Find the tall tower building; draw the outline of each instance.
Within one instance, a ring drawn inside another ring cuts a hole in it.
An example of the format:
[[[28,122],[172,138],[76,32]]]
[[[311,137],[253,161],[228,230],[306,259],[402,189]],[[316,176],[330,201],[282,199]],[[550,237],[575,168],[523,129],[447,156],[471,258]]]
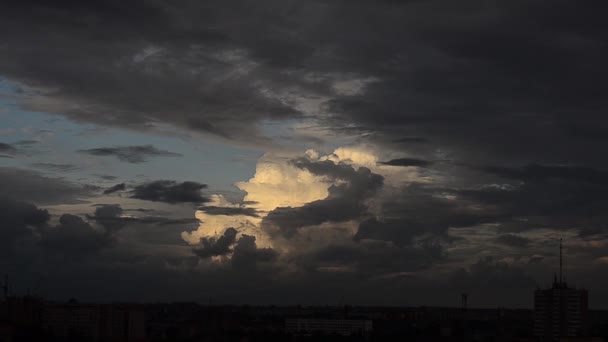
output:
[[[588,294],[587,290],[568,286],[563,276],[562,242],[560,238],[560,258],[559,277],[555,274],[553,283],[550,288],[542,289],[536,289],[534,295],[534,334],[542,341],[558,341],[564,337],[575,337],[586,336],[588,328]]]

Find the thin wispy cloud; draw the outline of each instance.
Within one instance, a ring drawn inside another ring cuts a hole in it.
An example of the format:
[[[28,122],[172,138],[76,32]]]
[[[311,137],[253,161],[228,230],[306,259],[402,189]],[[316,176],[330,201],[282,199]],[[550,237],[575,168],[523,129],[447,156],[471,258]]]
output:
[[[140,146],[126,146],[104,147],[80,150],[78,152],[95,156],[110,157],[114,157],[121,161],[132,163],[142,163],[148,161],[148,159],[158,157],[180,157],[182,154],[159,149],[151,145],[144,145]]]

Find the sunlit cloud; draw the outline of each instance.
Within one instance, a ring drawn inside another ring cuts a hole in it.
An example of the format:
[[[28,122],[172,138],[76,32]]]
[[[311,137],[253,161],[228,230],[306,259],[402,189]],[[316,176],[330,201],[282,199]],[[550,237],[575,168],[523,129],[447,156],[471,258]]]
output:
[[[243,215],[236,210],[222,212],[216,209],[213,213],[200,210],[196,211],[196,217],[202,222],[196,231],[182,233],[182,239],[193,245],[198,244],[202,238],[221,236],[229,228],[235,228],[239,234],[255,235],[259,246],[266,247],[280,248],[279,243],[268,235],[261,227],[261,222],[268,213],[280,207],[298,208],[312,202],[328,198],[330,186],[339,184],[345,180],[333,179],[311,173],[307,169],[296,166],[291,160],[302,158],[315,162],[331,161],[335,164],[347,164],[356,168],[365,167],[389,180],[387,189],[377,194],[378,199],[390,192],[392,185],[396,187],[404,182],[431,182],[433,178],[423,174],[415,167],[394,167],[381,164],[381,159],[373,146],[342,146],[325,155],[311,149],[300,153],[267,153],[258,160],[254,176],[246,181],[237,182],[234,186],[245,193],[242,203],[233,203],[221,195],[211,195],[208,207],[242,209]],[[331,230],[334,225],[325,223],[317,227],[304,227],[303,233],[316,240],[330,236],[319,232]],[[352,221],[339,225],[338,236],[348,240],[355,232],[359,222]],[[370,210],[374,211],[376,200],[370,199],[368,203]],[[246,214],[246,210],[255,210],[257,217]]]

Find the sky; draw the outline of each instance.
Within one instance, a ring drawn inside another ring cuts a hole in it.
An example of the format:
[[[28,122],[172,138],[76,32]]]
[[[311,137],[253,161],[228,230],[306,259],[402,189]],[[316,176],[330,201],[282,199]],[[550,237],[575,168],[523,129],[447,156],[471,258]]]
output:
[[[239,304],[458,306],[461,293],[468,293],[471,307],[532,307],[534,288],[549,286],[558,269],[559,241],[564,240],[564,273],[569,285],[588,288],[591,308],[608,308],[608,184],[607,135],[608,24],[603,16],[608,5],[603,1],[529,0],[315,0],[305,1],[283,0],[132,0],[6,0],[0,1],[0,272],[9,274],[14,294],[29,292],[57,300],[76,298],[85,301],[188,301]]]

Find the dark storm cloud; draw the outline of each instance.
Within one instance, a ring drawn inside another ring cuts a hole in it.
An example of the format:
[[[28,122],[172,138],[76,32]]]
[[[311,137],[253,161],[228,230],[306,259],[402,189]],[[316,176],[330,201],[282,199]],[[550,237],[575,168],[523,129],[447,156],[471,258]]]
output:
[[[37,2],[3,3],[0,11],[3,15],[0,33],[12,27],[22,27],[23,20],[46,24],[46,30],[40,30],[34,25],[28,25],[19,37],[3,35],[1,39],[10,45],[2,51],[11,55],[0,60],[0,73],[35,86],[54,88],[50,95],[55,109],[62,108],[71,118],[136,129],[151,129],[159,122],[167,122],[179,126],[228,138],[236,125],[242,129],[238,136],[253,136],[256,132],[254,124],[257,120],[299,116],[298,111],[267,94],[263,88],[275,78],[281,78],[281,74],[267,73],[250,58],[255,54],[237,36],[259,26],[239,20],[242,25],[251,27],[236,31],[228,22],[231,15],[250,17],[270,14],[246,3],[225,4],[221,2],[207,4],[188,2],[178,6],[150,1],[140,1],[125,3],[99,0],[90,5],[60,6]],[[74,110],[70,103],[78,103],[95,114],[82,115],[81,110]],[[280,47],[282,43],[268,41],[264,48]],[[25,46],[36,47],[37,53],[27,53],[23,50]],[[54,63],[39,63],[38,54],[48,61]],[[289,51],[301,50],[296,43]],[[262,39],[252,45],[263,45]]]
[[[439,1],[414,3],[390,15],[381,7],[369,8],[368,21],[384,20],[383,26],[367,35],[378,39],[372,53],[359,55],[358,62],[370,58],[373,62],[365,71],[382,76],[380,81],[368,85],[364,94],[333,100],[332,105],[335,111],[356,119],[371,130],[382,130],[389,134],[417,134],[448,147],[462,158],[487,158],[506,157],[526,160],[543,159],[564,162],[568,159],[596,161],[592,146],[596,141],[585,140],[585,132],[575,137],[571,132],[606,126],[599,110],[607,105],[597,92],[602,86],[595,73],[605,74],[607,70],[598,57],[608,51],[600,42],[605,30],[586,30],[588,22],[599,22],[602,18],[590,12],[599,2],[579,12],[567,1],[495,2],[487,7],[477,1],[454,4]],[[362,11],[352,10],[345,23],[353,25],[362,20]],[[427,20],[412,20],[402,25],[407,9],[410,14]],[[393,49],[388,43],[400,38],[407,42]],[[362,38],[361,47],[372,42]],[[466,19],[459,20],[459,14],[467,13]],[[423,23],[435,22],[448,20],[439,25]],[[439,7],[443,8],[441,12],[430,12]]]
[[[79,169],[79,167],[75,165],[71,164],[66,164],[44,163],[34,163],[30,166],[40,169],[56,172],[66,172],[75,171]]]
[[[278,257],[278,253],[272,248],[259,248],[257,245],[255,236],[243,234],[238,240],[235,245],[231,262],[232,267],[236,269],[241,269],[256,268],[259,266],[275,261]]]
[[[52,254],[69,257],[77,257],[94,254],[114,244],[115,240],[109,230],[96,230],[79,216],[68,214],[62,214],[57,225],[50,224],[50,216],[47,210],[39,208],[35,205],[27,202],[16,201],[11,199],[0,199],[0,244],[3,248],[0,254],[11,253],[13,258],[19,258],[20,262],[28,267],[37,264],[37,258],[44,259]],[[116,213],[106,207],[97,211],[100,217],[105,219],[114,218]],[[14,243],[21,242],[18,249]]]
[[[396,166],[403,166],[405,167],[410,166],[423,167],[427,167],[433,164],[433,162],[431,161],[421,159],[411,158],[400,158],[398,159],[393,159],[385,162],[381,162],[381,164],[385,165]]]
[[[12,250],[14,242],[21,237],[30,237],[33,232],[27,226],[39,227],[46,224],[49,220],[50,216],[46,210],[40,209],[30,203],[0,198],[0,244],[1,248],[0,255],[10,252]]]
[[[0,218],[6,227],[12,224],[23,226],[31,225],[38,226],[46,223],[50,217],[47,211],[36,207],[36,206],[30,203],[0,198],[0,209],[1,213]]]
[[[178,225],[182,226],[194,224],[200,224],[200,220],[196,218],[166,218],[158,217],[157,220],[157,224],[166,226],[171,225]],[[146,219],[142,219],[142,221],[146,222]]]
[[[297,233],[297,229],[307,226],[318,225],[327,222],[342,222],[357,218],[366,210],[366,206],[358,200],[354,200],[346,197],[337,197],[329,199],[315,201],[307,204],[301,207],[279,207],[270,212],[263,220],[263,227],[273,234],[278,233],[290,237]],[[278,232],[273,231],[276,225]]]
[[[103,175],[95,174],[97,175],[93,175],[101,179],[106,180],[114,180],[118,178],[116,176],[108,175]]]
[[[402,272],[414,272],[428,269],[445,259],[446,255],[441,245],[429,242],[424,242],[402,246],[397,246],[378,241],[364,241],[364,242],[345,244],[331,244],[298,256],[295,262],[306,270],[317,272],[329,271],[333,270],[351,272],[363,278],[367,278],[371,276],[380,277]]]
[[[415,236],[426,233],[428,229],[430,228],[419,224],[412,227],[412,223],[404,219],[398,219],[379,221],[375,218],[371,218],[360,223],[357,233],[354,236],[355,242],[364,239],[387,241],[391,241],[399,246],[411,243]]]
[[[41,239],[40,244],[43,248],[51,252],[71,257],[91,255],[111,245],[116,241],[108,233],[95,230],[91,225],[78,216],[69,214],[63,214],[60,218],[58,225],[53,227],[46,227],[40,230]]]
[[[392,242],[398,246],[404,246],[412,244],[416,238],[423,237],[447,239],[449,228],[459,228],[470,227],[486,223],[497,222],[506,218],[505,213],[491,206],[485,207],[484,203],[466,198],[453,200],[445,196],[451,189],[437,188],[421,184],[413,183],[386,197],[378,205],[377,216],[361,221],[357,232],[354,236],[355,241],[371,240]]]
[[[460,200],[477,202],[486,208],[485,212],[495,214],[495,220],[505,226],[502,230],[514,232],[538,228],[575,229],[590,233],[603,231],[607,228],[604,223],[608,217],[603,209],[608,203],[605,194],[608,188],[600,178],[592,181],[587,177],[573,178],[569,172],[564,178],[560,171],[560,177],[550,174],[539,178],[527,178],[524,182],[504,187],[488,187],[473,189],[461,189],[452,191]]]
[[[373,73],[387,72],[381,81],[368,85],[366,93],[335,100],[335,110],[346,115],[353,115],[371,129],[385,130],[388,134],[409,132],[437,138],[458,151],[461,157],[475,158],[484,149],[484,157],[507,155],[513,158],[534,158],[544,154],[544,158],[559,158],[568,155],[576,159],[593,158],[590,152],[579,155],[573,153],[583,146],[591,147],[591,143],[569,141],[568,122],[585,121],[584,127],[592,127],[591,121],[604,126],[597,110],[604,105],[589,81],[597,70],[606,71],[594,54],[578,45],[588,45],[590,49],[603,55],[607,50],[599,43],[601,32],[585,30],[576,24],[589,19],[580,12],[572,13],[569,3],[536,1],[528,4],[500,2],[488,6],[472,1],[465,4],[451,5],[444,2],[424,2],[409,7],[410,13],[437,20],[448,19],[441,25],[424,25],[423,21],[413,20],[399,27],[396,22],[408,15],[402,11],[384,17],[384,26],[367,34],[378,39],[375,53],[360,54],[362,60],[383,58],[388,63],[368,64],[376,70],[364,69]],[[407,41],[401,49],[390,48],[388,42],[401,36]],[[382,7],[369,8],[368,21],[381,18]],[[348,12],[356,17],[345,23],[353,25],[363,20],[359,11]],[[574,71],[587,62],[595,66],[581,73]],[[458,21],[458,13],[467,12],[466,21]],[[441,5],[441,14],[427,12]],[[577,89],[574,84],[584,84],[588,91]],[[537,27],[532,35],[527,33],[530,26]],[[601,19],[591,13],[591,21]],[[553,13],[549,18],[541,12]],[[372,41],[363,39],[362,45]],[[392,125],[401,127],[393,130]]]
[[[5,32],[0,72],[25,83],[54,89],[48,97],[70,117],[143,130],[164,122],[233,139],[257,135],[253,123],[266,119],[294,118],[302,115],[289,101],[280,101],[282,92],[330,98],[322,123],[338,130],[348,125],[375,134],[374,139],[390,142],[406,137],[405,142],[424,142],[446,148],[465,159],[498,158],[533,160],[540,156],[547,161],[561,163],[569,158],[579,161],[595,161],[594,144],[607,142],[599,138],[606,127],[602,108],[607,105],[600,92],[606,72],[603,19],[599,14],[606,5],[597,1],[582,8],[568,1],[500,1],[489,4],[480,0],[468,0],[457,4],[446,1],[376,2],[312,1],[295,4],[278,0],[259,5],[237,0],[202,2],[190,1],[172,5],[151,1],[128,2],[94,1],[92,5],[62,6],[30,1],[3,3],[1,32]],[[336,92],[331,83],[346,76],[374,79],[353,95]],[[88,110],[69,109],[74,102]],[[45,25],[21,25],[24,21]],[[41,56],[52,63],[39,63]],[[93,115],[111,111],[112,115]],[[238,30],[231,23],[240,22]]]
[[[27,140],[21,140],[15,143],[15,145],[26,146],[30,146],[35,145],[40,143],[40,141],[36,140],[31,140],[25,139]]]
[[[88,219],[93,219],[102,224],[106,221],[113,225],[119,224],[118,229],[129,223],[136,223],[144,225],[171,226],[169,225],[182,226],[201,223],[197,218],[188,217],[184,218],[176,218],[169,216],[150,215],[133,217],[134,216],[126,216],[118,215],[113,217],[111,216],[100,216],[96,209],[95,215],[87,215]],[[124,209],[116,204],[107,205],[99,205],[100,208],[105,207],[118,207],[116,211],[121,213],[128,211],[133,211],[143,213],[150,213],[156,211],[149,209]],[[111,230],[117,230],[116,228]]]
[[[79,150],[79,152],[96,156],[113,156],[119,159],[119,160],[131,163],[139,163],[146,162],[150,157],[171,156],[182,156],[181,154],[173,152],[158,149],[151,145],[145,145],[141,146],[126,146],[106,147],[83,150]]]
[[[4,195],[16,200],[27,201],[39,204],[62,203],[77,203],[82,198],[90,196],[93,192],[94,188],[80,185],[56,178],[50,178],[38,173],[27,170],[12,168],[0,168],[0,188],[3,189]]]
[[[326,176],[332,179],[338,179],[350,181],[355,179],[359,176],[357,170],[352,166],[348,164],[342,163],[337,164],[330,160],[318,161],[312,161],[306,158],[298,158],[291,161],[291,164],[297,167],[308,171],[319,176]],[[369,169],[365,168],[362,168],[358,170],[362,173],[369,173]],[[375,175],[379,182],[382,182],[381,176]]]
[[[291,162],[296,166],[317,175],[346,181],[346,184],[332,185],[328,188],[329,195],[324,199],[311,202],[299,207],[278,207],[264,217],[262,225],[272,233],[279,233],[288,237],[294,235],[299,228],[310,225],[318,225],[325,222],[341,222],[357,218],[366,212],[367,208],[364,201],[375,193],[383,185],[384,177],[371,172],[368,168],[362,167],[356,169],[352,166],[345,164],[336,164],[331,161],[323,161],[317,162],[301,158]]]
[[[103,193],[106,194],[111,194],[120,191],[124,191],[126,188],[126,184],[124,183],[120,183],[104,190]]]
[[[227,228],[223,235],[218,238],[201,238],[200,243],[200,247],[193,249],[194,253],[201,258],[208,258],[214,256],[218,256],[225,255],[232,251],[231,247],[236,241],[237,231],[233,228]]]
[[[516,176],[512,176],[513,170],[509,169],[508,178],[512,183],[502,184],[477,184],[471,187],[457,188],[437,187],[413,183],[383,199],[378,206],[378,217],[362,221],[355,236],[356,240],[368,239],[386,241],[391,241],[397,244],[406,244],[416,237],[428,235],[445,237],[450,228],[458,228],[473,227],[485,224],[496,224],[501,233],[513,233],[542,228],[564,230],[575,229],[585,236],[600,234],[607,231],[605,223],[608,218],[604,209],[608,204],[605,194],[608,189],[603,183],[602,177],[596,177],[596,172],[577,172],[575,177],[571,171],[565,172],[560,169],[541,177],[534,171],[533,176],[521,175],[518,168]],[[524,243],[507,240],[509,236],[496,241],[505,244]]]
[[[167,180],[159,180],[135,186],[131,193],[132,198],[150,201],[172,203],[202,203],[209,200],[201,194],[201,190],[206,188],[208,185],[195,182],[189,181],[179,183],[179,182]]]
[[[269,265],[277,260],[278,254],[273,248],[258,248],[256,241],[256,237],[245,234],[242,234],[237,240],[237,231],[233,228],[227,228],[223,235],[218,238],[201,238],[200,243],[200,247],[194,248],[193,251],[197,256],[204,259],[214,256],[223,256],[232,253],[229,265],[235,270],[244,271],[251,269],[255,269],[259,266],[264,266]]]
[[[6,155],[7,156],[11,156],[17,153],[17,149],[13,146],[9,144],[3,143],[0,142],[0,154]]]
[[[87,219],[94,220],[102,226],[103,226],[107,234],[111,235],[124,228],[128,223],[133,222],[139,220],[131,217],[122,217],[123,211],[121,206],[117,204],[106,204],[102,205],[97,206],[93,215],[87,215]]]
[[[492,301],[492,297],[498,294],[503,295],[508,295],[515,300],[516,305],[520,305],[528,302],[523,300],[538,284],[525,270],[521,265],[514,265],[498,260],[495,257],[489,256],[481,258],[467,269],[461,269],[454,272],[449,280],[450,287],[462,293],[469,293],[478,305]]]
[[[258,212],[254,208],[238,207],[227,207],[207,206],[197,208],[209,215],[222,215],[231,216],[242,215],[254,217],[259,217]]]
[[[43,250],[56,254],[73,257],[93,254],[109,246],[115,242],[109,230],[103,231],[96,230],[79,216],[64,213],[59,220],[59,224],[54,226],[49,224],[50,215],[47,210],[41,209],[30,203],[4,199],[0,202],[0,234],[2,238],[0,242],[3,246],[3,252],[21,253],[24,251],[12,250],[12,244],[20,238],[26,238],[30,241],[29,249],[33,246],[40,246]],[[114,206],[105,206],[97,209],[95,216],[99,219],[106,219],[115,218],[117,214],[116,209],[121,208]],[[23,255],[30,262],[36,257],[35,253]],[[25,250],[31,253],[36,250]]]
[[[157,210],[146,208],[136,208],[134,209],[126,209],[126,211],[132,211],[145,213],[154,212]]]
[[[498,243],[503,244],[507,246],[519,248],[524,248],[528,246],[530,242],[530,239],[520,236],[512,234],[503,234],[498,236],[495,240]]]
[[[520,168],[496,167],[486,167],[482,170],[502,177],[527,181],[536,182],[549,181],[555,179],[560,180],[580,182],[602,185],[608,185],[608,171],[595,169],[588,167],[560,166],[552,166],[533,164]]]
[[[418,144],[429,143],[429,141],[427,139],[419,137],[406,137],[402,138],[396,139],[393,141],[397,143],[412,144]]]
[[[528,262],[531,263],[539,263],[543,261],[545,256],[535,255],[531,257],[530,258]]]
[[[111,205],[103,205],[97,206],[94,215],[95,218],[114,218],[118,217],[122,215],[123,211],[122,207],[119,205],[113,204],[109,204]]]

